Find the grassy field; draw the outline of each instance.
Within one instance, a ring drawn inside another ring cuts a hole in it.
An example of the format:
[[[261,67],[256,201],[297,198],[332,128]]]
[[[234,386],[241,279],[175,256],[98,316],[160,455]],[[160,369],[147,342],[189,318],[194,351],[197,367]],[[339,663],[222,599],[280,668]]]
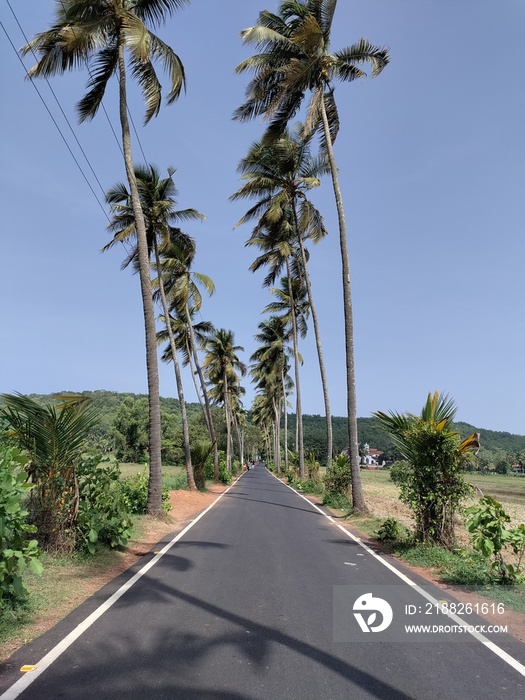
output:
[[[163,486],[170,490],[174,490],[188,487],[187,486],[187,481],[184,467],[167,465],[163,467]],[[147,468],[145,464],[131,463],[121,463],[119,466],[121,473],[121,478],[125,479],[126,478],[132,477],[138,474],[147,473]]]

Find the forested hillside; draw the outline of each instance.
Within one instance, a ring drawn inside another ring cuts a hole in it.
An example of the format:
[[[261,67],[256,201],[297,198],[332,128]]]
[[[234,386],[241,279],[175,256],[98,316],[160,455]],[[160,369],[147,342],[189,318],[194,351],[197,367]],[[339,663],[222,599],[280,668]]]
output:
[[[147,395],[98,390],[81,392],[91,398],[100,415],[100,424],[93,437],[96,445],[103,450],[114,450],[122,461],[140,461],[145,458],[147,443]],[[496,468],[498,462],[510,465],[520,460],[525,452],[525,436],[479,428],[464,422],[457,422],[455,426],[464,438],[474,432],[480,432],[482,449],[479,460],[482,467]],[[161,398],[163,450],[163,459],[167,462],[178,462],[182,454],[181,425],[179,403],[175,398]],[[398,458],[388,435],[378,428],[376,418],[358,418],[359,443],[362,447],[366,442],[370,447],[383,451],[385,460],[393,460]],[[326,437],[325,418],[320,415],[303,415],[305,451],[314,452],[319,461],[324,461],[326,449]],[[191,434],[194,439],[205,438],[206,434],[201,408],[198,403],[188,403],[187,408]],[[347,448],[347,421],[345,417],[332,417],[333,429],[334,451],[338,453]],[[288,418],[288,446],[293,451],[295,440],[295,414],[290,414]],[[219,428],[219,443],[223,440],[223,412],[217,409],[214,414]],[[64,391],[57,394],[43,395],[34,394],[30,397],[45,403]],[[251,444],[257,443],[258,437],[257,428],[249,425],[248,430]]]

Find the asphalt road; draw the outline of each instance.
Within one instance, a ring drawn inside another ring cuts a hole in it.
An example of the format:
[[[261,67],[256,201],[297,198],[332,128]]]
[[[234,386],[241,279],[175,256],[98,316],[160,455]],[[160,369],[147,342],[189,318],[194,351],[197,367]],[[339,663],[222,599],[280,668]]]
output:
[[[199,521],[60,654],[52,651],[62,638],[79,624],[135,572],[131,571],[101,592],[52,631],[19,652],[0,677],[0,700],[57,700],[63,698],[78,700],[359,700],[381,698],[391,700],[525,698],[525,679],[518,664],[525,664],[525,647],[508,635],[491,635],[497,651],[467,634],[421,635],[408,642],[399,611],[412,604],[415,611],[408,622],[455,623],[445,616],[427,615],[429,602],[360,544],[348,538],[336,525],[259,465],[241,478]],[[362,616],[370,631],[361,630],[351,604],[357,596],[370,592],[389,601],[395,616],[388,630],[374,634],[371,629],[385,618],[367,613]],[[58,657],[42,672],[18,673],[19,663],[37,665],[49,650]],[[33,680],[22,692],[13,682],[20,678]],[[428,596],[444,597],[437,589],[426,588]],[[333,641],[338,638],[349,635],[352,641]],[[481,622],[471,615],[469,622]]]

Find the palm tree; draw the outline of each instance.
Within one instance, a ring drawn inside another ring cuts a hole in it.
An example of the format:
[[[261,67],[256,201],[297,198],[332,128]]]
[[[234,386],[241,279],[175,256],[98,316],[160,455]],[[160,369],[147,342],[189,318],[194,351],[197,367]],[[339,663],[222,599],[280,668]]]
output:
[[[281,416],[284,412],[284,449],[285,471],[288,470],[287,422],[286,399],[290,386],[291,381],[288,374],[290,368],[289,359],[290,352],[287,346],[288,332],[286,318],[272,315],[268,320],[261,322],[258,327],[260,332],[253,337],[260,344],[249,360],[252,364],[251,374],[259,391],[266,394],[273,407],[276,439],[275,454],[276,471],[280,472],[280,436],[279,438]]]
[[[239,358],[237,353],[245,348],[235,345],[233,330],[219,329],[209,338],[206,349],[206,354],[203,365],[212,388],[210,394],[215,401],[223,405],[225,413],[226,430],[227,434],[226,453],[227,468],[231,471],[231,429],[233,421],[233,412],[242,391],[239,382],[239,376],[246,375],[246,367]]]
[[[161,282],[170,298],[170,312],[174,312],[180,321],[185,324],[187,331],[187,341],[189,348],[189,355],[193,360],[199,378],[204,404],[203,410],[212,445],[214,462],[214,480],[219,481],[219,463],[218,448],[210,402],[205,380],[198,355],[198,347],[204,348],[206,341],[205,337],[196,338],[193,320],[194,315],[201,310],[202,302],[202,295],[198,286],[203,287],[210,297],[214,292],[215,286],[211,278],[202,273],[192,271],[191,268],[195,254],[195,248],[181,243],[177,236],[163,246]],[[211,323],[208,330],[210,334],[214,330]],[[198,397],[200,402],[200,392],[196,388]]]
[[[28,454],[30,461],[28,469],[29,478],[35,485],[35,490],[31,493],[29,501],[30,518],[37,527],[39,545],[50,551],[71,551],[75,544],[75,527],[78,515],[79,493],[76,468],[89,433],[98,421],[98,413],[90,404],[90,399],[81,395],[65,395],[55,397],[54,403],[43,406],[30,398],[19,394],[3,394],[2,416],[10,429],[9,433]]]
[[[299,367],[302,361],[299,351],[299,336],[304,339],[308,329],[307,319],[309,314],[309,306],[305,287],[302,278],[297,275],[293,277],[282,277],[280,288],[274,288],[270,290],[276,299],[265,307],[264,312],[279,313],[292,339],[294,350],[295,388],[296,398],[296,448],[299,458],[299,472],[301,480],[305,478],[304,445],[303,433],[302,402],[300,384],[300,372]]]
[[[175,197],[179,195],[172,179],[175,169],[169,168],[169,177],[161,179],[159,172],[153,165],[136,167],[135,177],[146,228],[148,251],[148,258],[153,252],[157,274],[157,285],[165,320],[169,317],[169,310],[163,281],[160,249],[176,247],[179,258],[192,258],[195,253],[195,245],[192,239],[173,225],[182,220],[201,220],[205,217],[194,209],[174,211]],[[131,237],[136,237],[136,227],[131,198],[124,184],[119,183],[106,194],[107,201],[112,205],[113,217],[108,227],[114,234],[114,238],[102,250],[106,250],[119,242],[127,241]],[[193,473],[189,435],[189,428],[182,380],[175,342],[170,323],[166,323],[166,328],[172,350],[172,357],[181,412],[186,473],[190,490],[196,490]],[[138,257],[138,245],[134,247],[123,264],[125,268],[132,262],[136,270],[139,266]]]
[[[429,393],[420,415],[377,412],[373,414],[379,421],[379,426],[390,435],[394,444],[410,465],[403,471],[400,481],[400,496],[414,512],[417,539],[439,544],[449,547],[454,544],[454,515],[460,502],[472,490],[461,474],[479,448],[479,433],[475,433],[462,440],[460,434],[454,429],[453,422],[457,409],[452,399],[436,391],[433,395]]]
[[[178,55],[148,28],[160,25],[170,15],[189,0],[142,0],[132,3],[126,0],[56,0],[56,21],[50,29],[38,34],[21,50],[24,55],[31,51],[41,56],[37,63],[29,72],[29,77],[50,77],[76,68],[85,60],[90,68],[90,76],[87,84],[88,92],[77,105],[80,122],[94,117],[102,101],[109,79],[116,75],[119,81],[119,110],[125,169],[129,185],[137,238],[140,283],[144,316],[149,407],[149,445],[150,473],[147,510],[150,514],[162,513],[162,478],[160,400],[154,304],[152,299],[146,229],[135,178],[127,106],[127,79],[126,50],[132,74],[140,85],[146,103],[145,124],[158,114],[161,104],[162,90],[152,61],[160,61],[169,75],[170,88],[166,98],[169,105],[178,98],[185,83],[184,69]]]
[[[326,154],[329,162],[338,216],[342,271],[342,277],[345,330],[349,447],[352,475],[352,495],[354,512],[363,512],[367,510],[362,488],[359,463],[354,355],[353,320],[346,221],[333,146],[339,127],[337,107],[334,98],[334,80],[349,82],[367,75],[359,67],[365,63],[371,65],[371,77],[378,75],[389,62],[387,49],[373,46],[364,38],[351,46],[335,52],[329,52],[330,33],[338,0],[281,0],[278,15],[266,11],[260,12],[258,24],[241,32],[244,42],[261,48],[262,52],[243,61],[237,68],[237,72],[254,71],[254,77],[247,87],[247,100],[235,113],[235,118],[245,120],[264,114],[269,121],[268,137],[279,136],[300,108],[307,92],[311,93],[303,135],[309,139],[315,132],[320,134],[322,152]]]
[[[245,183],[230,199],[234,201],[246,198],[258,198],[257,202],[238,223],[238,225],[260,216],[258,231],[260,226],[281,220],[291,209],[293,225],[289,232],[297,240],[312,316],[324,399],[327,430],[327,467],[330,467],[333,448],[331,414],[327,381],[318,320],[307,263],[307,253],[304,247],[303,238],[318,243],[327,233],[322,216],[308,199],[307,192],[320,184],[319,176],[329,171],[326,159],[312,157],[309,142],[299,137],[302,127],[299,123],[292,133],[287,128],[280,137],[272,141],[264,140],[253,144],[246,157],[241,160],[238,169]]]

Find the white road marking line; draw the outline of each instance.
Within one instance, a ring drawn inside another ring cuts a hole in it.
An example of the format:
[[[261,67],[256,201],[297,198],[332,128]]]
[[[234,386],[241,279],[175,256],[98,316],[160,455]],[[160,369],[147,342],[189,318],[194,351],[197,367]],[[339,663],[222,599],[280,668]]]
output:
[[[354,541],[373,557],[435,606],[437,605],[439,601],[387,561],[378,555],[358,538],[333,519],[333,517],[327,514],[302,494],[289,485],[285,483],[275,475],[271,471],[267,470],[270,474],[286,487],[302,498],[326,518],[340,529],[343,533]],[[473,637],[523,676],[525,676],[525,666],[483,635],[474,630],[468,629],[469,626],[462,618],[455,614],[447,612],[446,615],[452,620],[463,627],[467,628],[467,632]]]
[[[36,665],[36,669],[29,674],[25,674],[0,696],[0,700],[14,700],[33,682],[75,641],[125,593],[146,573],[161,559],[163,555],[187,533],[237,482],[242,474],[202,512],[193,520],[167,544],[143,567],[128,581],[124,584],[109,598],[103,603],[42,658]]]

